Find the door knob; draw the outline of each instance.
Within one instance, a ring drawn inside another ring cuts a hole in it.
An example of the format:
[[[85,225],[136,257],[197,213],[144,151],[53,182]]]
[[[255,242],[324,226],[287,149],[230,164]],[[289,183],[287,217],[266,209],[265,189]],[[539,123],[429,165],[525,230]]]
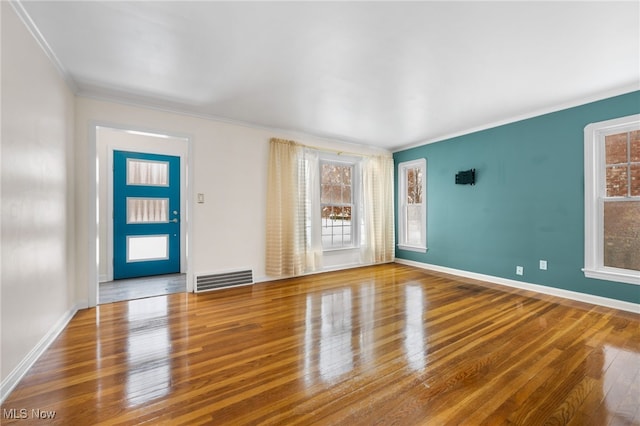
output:
[[[176,218],[175,218],[171,220],[171,222],[176,223],[178,223],[178,219]]]

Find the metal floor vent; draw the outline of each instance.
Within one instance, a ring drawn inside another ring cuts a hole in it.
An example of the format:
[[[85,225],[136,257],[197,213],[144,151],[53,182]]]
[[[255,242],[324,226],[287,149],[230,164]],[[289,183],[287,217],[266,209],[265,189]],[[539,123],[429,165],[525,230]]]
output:
[[[241,271],[237,271],[215,274],[196,276],[196,292],[200,292],[239,285],[252,284],[253,282],[252,270],[245,270]]]

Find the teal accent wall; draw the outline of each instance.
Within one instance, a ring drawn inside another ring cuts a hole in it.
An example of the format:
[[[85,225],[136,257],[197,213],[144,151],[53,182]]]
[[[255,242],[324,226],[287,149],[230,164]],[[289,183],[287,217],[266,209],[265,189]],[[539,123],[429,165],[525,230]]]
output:
[[[409,260],[589,294],[640,304],[640,286],[586,278],[581,270],[584,264],[584,127],[590,123],[640,113],[640,91],[630,93],[489,129],[401,151],[394,154],[397,192],[397,163],[422,158],[427,159],[427,253],[419,253],[396,249],[396,258]],[[455,185],[455,173],[476,168],[476,185]],[[548,271],[539,270],[538,261],[548,260]],[[524,276],[515,275],[516,264],[524,267]]]

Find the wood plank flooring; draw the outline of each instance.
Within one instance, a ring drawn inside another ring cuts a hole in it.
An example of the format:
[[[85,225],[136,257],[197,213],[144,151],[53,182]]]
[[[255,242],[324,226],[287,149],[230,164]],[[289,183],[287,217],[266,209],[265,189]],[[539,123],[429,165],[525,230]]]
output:
[[[68,326],[3,404],[2,424],[43,424],[32,410],[55,416],[45,424],[78,425],[162,424],[271,425],[498,425],[503,424],[640,425],[640,315],[424,271],[397,263],[310,276],[200,294],[176,294],[105,305],[77,313]],[[14,418],[26,412],[24,421]]]

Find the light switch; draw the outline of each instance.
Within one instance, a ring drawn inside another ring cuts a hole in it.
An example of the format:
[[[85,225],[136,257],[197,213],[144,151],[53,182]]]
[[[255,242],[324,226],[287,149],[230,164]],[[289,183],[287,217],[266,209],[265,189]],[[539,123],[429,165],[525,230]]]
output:
[[[204,203],[205,201],[204,193],[198,193],[197,196],[197,203]]]

